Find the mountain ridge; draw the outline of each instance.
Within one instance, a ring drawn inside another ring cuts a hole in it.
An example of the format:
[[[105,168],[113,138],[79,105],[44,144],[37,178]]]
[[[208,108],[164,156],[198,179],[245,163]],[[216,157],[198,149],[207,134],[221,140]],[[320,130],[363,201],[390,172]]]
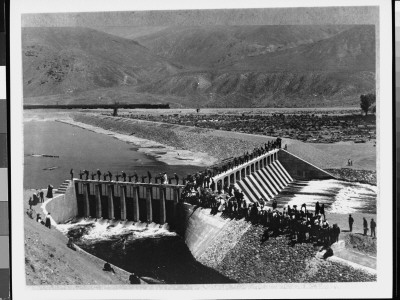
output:
[[[131,39],[84,27],[38,27],[22,28],[24,85],[24,98],[41,98],[51,95],[71,95],[68,101],[87,91],[113,90],[110,102],[118,101],[118,89],[125,86],[137,96],[141,93],[152,94],[158,99],[164,97],[177,97],[184,100],[186,106],[246,107],[259,106],[285,106],[334,105],[353,105],[359,101],[359,93],[375,92],[375,27],[370,25],[293,26],[281,25],[256,26],[200,26],[184,28],[160,28],[141,30],[144,35]],[[124,34],[129,34],[129,28],[124,28]],[[127,99],[126,88],[123,93]]]

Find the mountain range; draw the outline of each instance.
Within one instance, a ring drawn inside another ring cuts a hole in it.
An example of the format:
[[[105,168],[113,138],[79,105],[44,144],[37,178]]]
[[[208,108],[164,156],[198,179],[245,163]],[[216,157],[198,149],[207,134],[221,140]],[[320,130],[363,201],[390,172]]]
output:
[[[270,25],[258,26],[213,26],[137,28],[123,27],[86,28],[78,27],[24,27],[22,34],[24,98],[26,102],[53,101],[50,99],[66,99],[70,102],[84,101],[83,93],[92,95],[89,101],[120,102],[119,91],[124,102],[141,102],[150,95],[162,102],[166,99],[174,105],[190,107],[279,107],[283,106],[290,107],[358,105],[360,94],[375,92],[375,27],[371,25]],[[110,96],[103,97],[105,89]]]

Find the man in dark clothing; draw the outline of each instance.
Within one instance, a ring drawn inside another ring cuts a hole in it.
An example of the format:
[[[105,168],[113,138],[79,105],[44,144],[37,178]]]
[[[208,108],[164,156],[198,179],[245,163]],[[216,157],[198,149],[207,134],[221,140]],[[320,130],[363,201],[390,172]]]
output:
[[[109,171],[108,170],[109,181],[112,181],[112,173]]]
[[[74,174],[73,169],[70,170],[71,180],[73,180],[73,176]]]
[[[180,184],[179,183],[179,176],[175,173],[174,172],[174,177],[176,181],[176,185]]]
[[[376,223],[373,218],[372,218],[370,222],[371,233],[371,237],[376,237],[376,230],[375,232],[376,228]]]
[[[124,182],[126,182],[126,178],[127,176],[125,172],[123,171],[121,171],[122,175],[121,175],[123,179]]]
[[[53,191],[53,187],[52,185],[48,185],[47,193],[46,197],[49,198],[53,198],[53,194],[52,189]]]
[[[114,273],[115,275],[115,271],[114,270],[108,262],[107,262],[104,264],[103,271],[110,271]]]
[[[353,226],[354,220],[351,215],[352,214],[350,214],[348,219],[350,232],[352,232],[352,228]]]
[[[365,218],[364,216],[363,221],[363,226],[364,232],[364,236],[367,235],[368,227],[368,223],[366,219]]]
[[[86,176],[86,180],[90,179],[89,178],[89,171],[87,170],[85,170],[83,171]]]
[[[322,216],[323,214],[324,220],[326,219],[325,214],[325,207],[323,202],[320,208],[320,212]]]
[[[148,182],[151,183],[152,176],[150,172],[149,171],[147,172],[148,176]]]
[[[274,198],[272,205],[273,210],[275,210],[277,207],[277,202]]]
[[[48,213],[45,220],[45,226],[49,228],[50,230],[51,228],[51,226],[50,213]]]
[[[131,273],[131,275],[129,277],[130,284],[141,284],[141,282],[138,276],[133,273]]]
[[[320,207],[319,202],[318,200],[315,205],[315,215],[318,215],[320,211]]]
[[[98,178],[99,182],[100,180],[101,172],[98,168],[97,171],[97,173],[96,171]]]
[[[340,229],[337,224],[334,224],[333,227],[333,238],[334,236],[333,240],[333,244],[335,242],[338,242],[339,241]]]
[[[213,179],[212,180],[210,186],[211,190],[214,191],[215,189],[215,183]]]

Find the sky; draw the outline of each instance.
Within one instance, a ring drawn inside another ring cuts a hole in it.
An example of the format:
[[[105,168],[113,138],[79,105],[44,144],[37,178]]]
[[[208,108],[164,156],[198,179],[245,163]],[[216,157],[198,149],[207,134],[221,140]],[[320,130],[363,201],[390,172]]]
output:
[[[377,7],[373,6],[357,7],[323,7],[301,8],[272,8],[250,9],[179,10],[161,11],[141,11],[66,13],[28,14],[22,15],[22,27],[31,27],[54,26],[64,27],[67,26],[76,26],[94,28],[114,26],[175,26],[224,25],[288,25],[293,24],[297,25],[301,24],[305,25],[318,24],[377,24],[379,15],[379,11]]]

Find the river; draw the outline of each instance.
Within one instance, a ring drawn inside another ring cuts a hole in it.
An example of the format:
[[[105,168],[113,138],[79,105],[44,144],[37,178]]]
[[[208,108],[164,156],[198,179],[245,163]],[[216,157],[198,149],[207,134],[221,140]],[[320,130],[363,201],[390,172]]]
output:
[[[44,188],[51,183],[56,189],[66,179],[70,179],[70,168],[74,169],[75,177],[78,177],[79,171],[85,169],[95,173],[98,168],[103,172],[109,171],[114,175],[123,171],[129,175],[136,171],[138,175],[146,175],[147,171],[151,171],[153,178],[162,171],[171,176],[174,172],[181,178],[186,175],[204,169],[204,167],[185,165],[168,165],[162,162],[158,161],[154,157],[138,151],[138,146],[127,142],[121,141],[111,136],[100,134],[75,126],[55,121],[41,121],[31,120],[24,122],[24,188]],[[159,148],[159,154],[163,153],[163,149]]]

